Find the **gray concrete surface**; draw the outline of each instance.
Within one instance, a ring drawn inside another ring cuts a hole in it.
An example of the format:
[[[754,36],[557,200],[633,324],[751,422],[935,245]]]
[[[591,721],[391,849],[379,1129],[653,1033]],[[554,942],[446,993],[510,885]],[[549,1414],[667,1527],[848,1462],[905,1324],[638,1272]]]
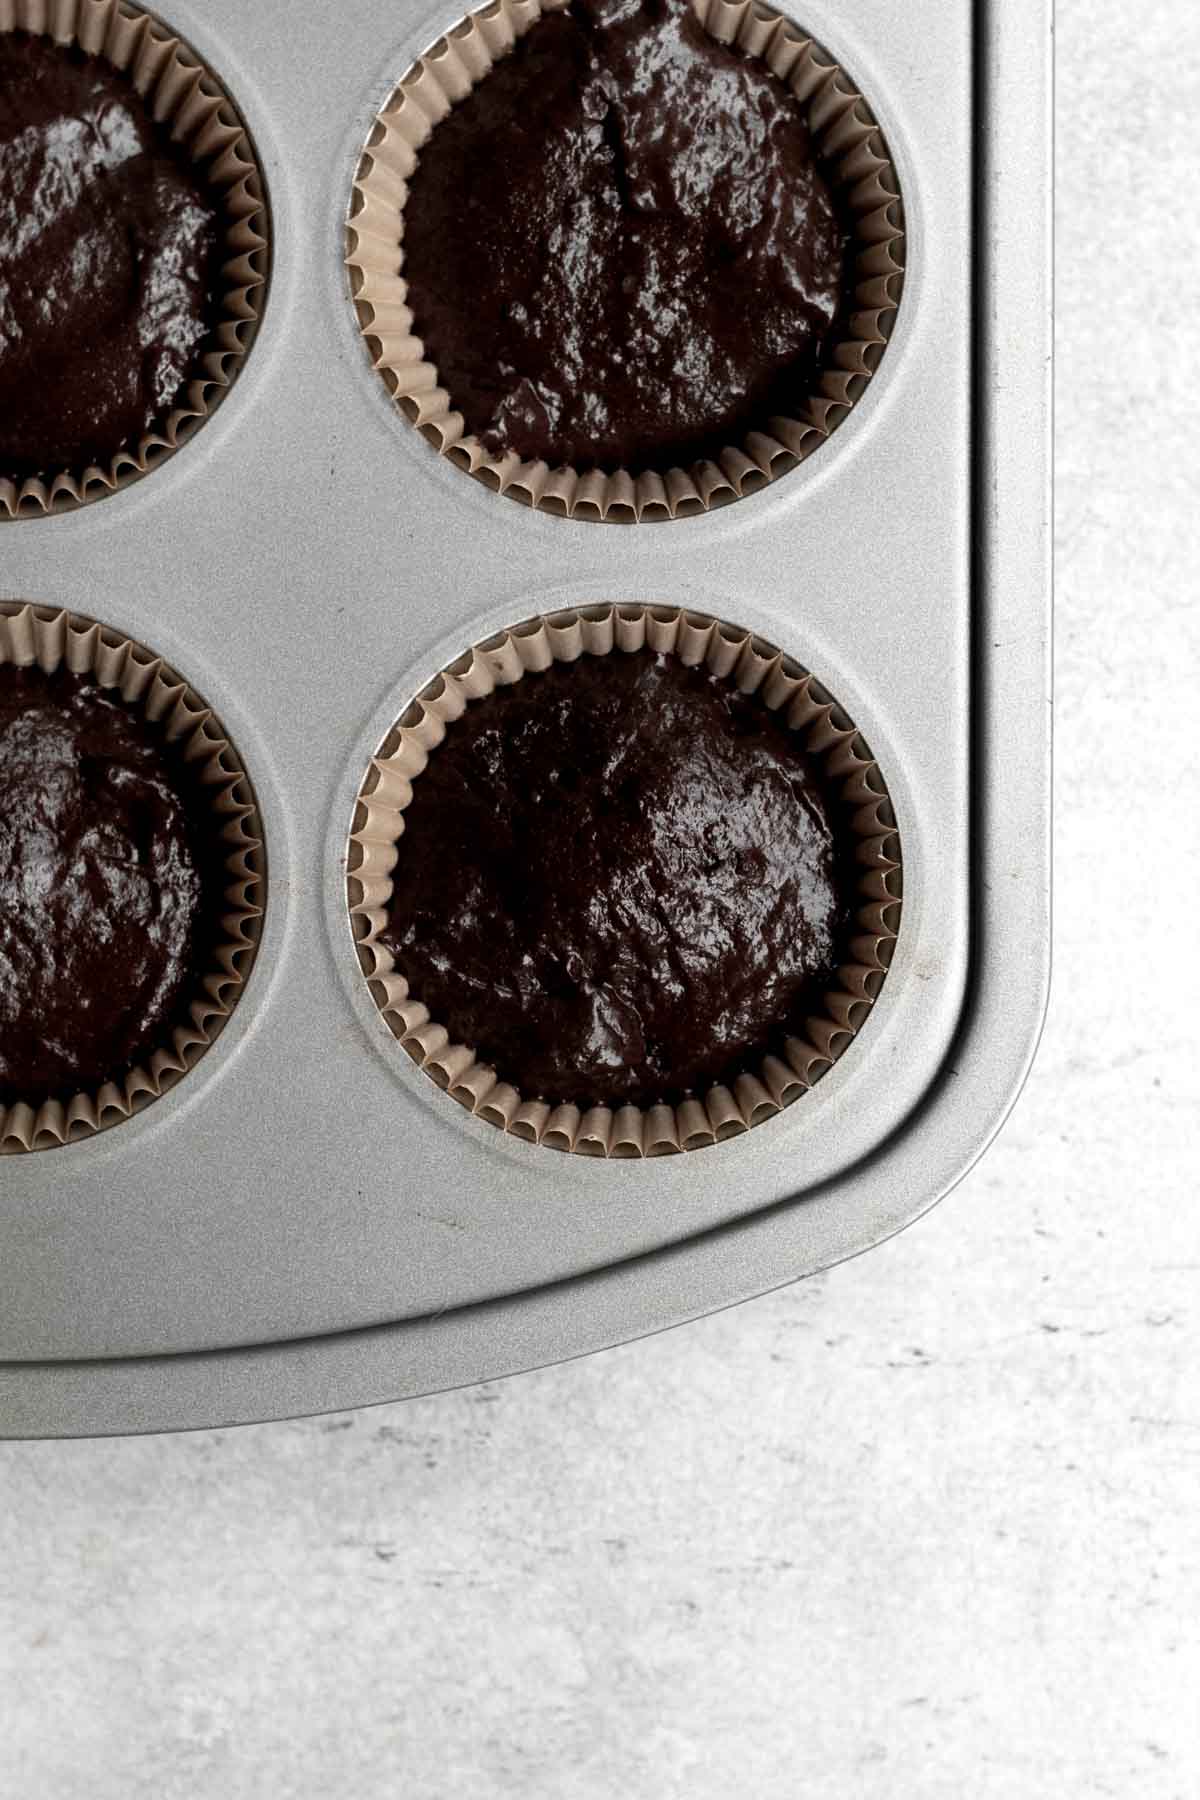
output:
[[[1060,0],[1059,918],[1056,1001],[1036,1076],[1004,1139],[959,1194],[902,1239],[827,1278],[651,1342],[496,1387],[354,1416],[174,1439],[0,1447],[0,1794],[7,1800],[461,1800],[1093,1800],[1193,1800],[1200,1791],[1200,1304],[1198,989],[1190,908],[1200,880],[1197,840],[1200,509],[1195,506],[1200,360],[1188,274],[1200,253],[1194,190],[1200,39],[1183,0],[1146,0],[1133,17],[1113,0]]]

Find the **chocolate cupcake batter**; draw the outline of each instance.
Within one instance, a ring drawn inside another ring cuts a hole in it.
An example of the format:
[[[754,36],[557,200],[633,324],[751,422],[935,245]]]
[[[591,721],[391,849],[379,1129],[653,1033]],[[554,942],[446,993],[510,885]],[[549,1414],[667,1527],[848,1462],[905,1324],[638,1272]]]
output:
[[[796,414],[833,344],[851,280],[850,233],[796,98],[761,62],[715,41],[696,19],[689,0],[571,0],[567,10],[545,15],[437,127],[419,156],[404,214],[404,268],[415,327],[452,403],[489,452],[601,470],[684,467],[741,441],[775,414]]]
[[[0,666],[0,1105],[68,1098],[122,1078],[156,1049],[165,1046],[213,945],[224,889],[222,860],[215,829],[205,830],[204,804],[194,778],[158,731],[110,690],[70,672]]]
[[[0,32],[0,475],[16,480],[103,465],[163,423],[196,365],[198,350],[217,323],[221,233],[217,199],[165,130],[154,122],[132,83],[105,60],[24,32]]]
[[[467,708],[412,786],[383,943],[430,1014],[523,1094],[556,1103],[669,1104],[750,1070],[827,994],[844,954],[854,895],[853,863],[834,826],[834,808],[814,761],[775,713],[707,671],[644,650],[554,665]]]

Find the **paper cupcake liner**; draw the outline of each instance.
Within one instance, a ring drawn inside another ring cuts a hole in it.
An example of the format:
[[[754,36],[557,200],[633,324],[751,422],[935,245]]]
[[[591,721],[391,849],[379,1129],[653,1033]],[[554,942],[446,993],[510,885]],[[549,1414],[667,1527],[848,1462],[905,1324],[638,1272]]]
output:
[[[140,1111],[174,1085],[194,1064],[219,1034],[242,992],[257,951],[265,902],[265,854],[261,825],[249,779],[216,718],[194,691],[154,653],[89,619],[50,608],[5,601],[0,604],[0,664],[37,665],[49,674],[64,664],[73,674],[89,675],[163,727],[167,741],[178,745],[207,793],[227,851],[222,940],[207,968],[181,1005],[182,1020],[166,1042],[118,1083],[109,1081],[96,1092],[80,1092],[69,1100],[21,1101],[0,1108],[0,1153],[50,1148],[105,1129]]]
[[[360,963],[377,1006],[399,1043],[430,1077],[474,1115],[529,1142],[580,1154],[632,1159],[699,1149],[759,1126],[807,1091],[845,1050],[871,1010],[889,967],[900,916],[900,845],[891,806],[879,769],[856,728],[812,676],[780,651],[738,628],[706,616],[662,607],[619,606],[590,607],[533,619],[479,645],[437,676],[406,711],[373,758],[359,793],[348,853],[348,902]],[[645,648],[711,669],[778,712],[820,762],[838,797],[842,828],[857,841],[858,902],[846,957],[821,1005],[786,1039],[783,1056],[763,1054],[756,1071],[698,1097],[654,1108],[556,1105],[521,1094],[434,1019],[399,971],[379,935],[385,928],[405,810],[428,759],[469,704],[557,662]]]
[[[131,79],[153,116],[196,163],[223,204],[226,219],[225,258],[221,273],[226,284],[221,321],[197,360],[196,368],[166,419],[133,448],[121,448],[108,462],[16,481],[0,474],[0,518],[47,513],[99,499],[141,477],[192,436],[230,387],[254,339],[265,295],[268,272],[268,218],[264,184],[249,135],[224,87],[187,44],[167,31],[160,21],[123,0],[0,0],[0,31],[24,30],[102,56]]]
[[[500,493],[559,516],[624,523],[657,521],[699,513],[757,491],[801,462],[826,440],[863,393],[883,354],[900,300],[904,266],[904,225],[898,178],[876,120],[846,74],[810,37],[757,0],[692,0],[698,19],[713,37],[761,59],[795,94],[855,223],[855,301],[830,363],[796,417],[770,416],[742,442],[725,448],[716,459],[666,471],[585,472],[523,459],[514,451],[497,458],[470,432],[414,329],[403,270],[403,212],[419,153],[438,123],[547,12],[563,9],[569,0],[494,0],[434,45],[403,78],[374,124],[355,179],[348,229],[348,267],[359,323],[374,365],[405,415],[444,456]]]

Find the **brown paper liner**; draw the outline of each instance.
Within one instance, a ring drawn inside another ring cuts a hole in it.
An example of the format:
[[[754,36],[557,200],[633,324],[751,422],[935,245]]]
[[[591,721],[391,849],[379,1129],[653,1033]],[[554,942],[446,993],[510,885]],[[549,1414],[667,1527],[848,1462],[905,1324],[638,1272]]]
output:
[[[855,727],[811,675],[778,650],[738,628],[703,615],[666,608],[621,605],[584,608],[533,619],[478,645],[440,674],[407,710],[372,760],[358,797],[348,856],[348,902],[361,965],[378,1008],[403,1047],[433,1080],[476,1116],[531,1143],[584,1155],[635,1158],[700,1149],[764,1123],[809,1089],[843,1052],[870,1012],[890,964],[900,913],[900,847],[890,802],[877,765]],[[786,1040],[784,1058],[766,1054],[757,1071],[675,1106],[653,1108],[558,1105],[522,1095],[429,1015],[381,942],[411,789],[454,720],[472,703],[557,661],[571,664],[581,656],[635,651],[645,647],[709,669],[781,713],[836,787],[844,827],[856,840],[860,877],[854,935],[822,1007]]]
[[[698,19],[715,38],[761,59],[795,94],[855,222],[855,296],[843,337],[798,417],[769,417],[741,443],[687,469],[587,472],[524,460],[514,451],[497,459],[466,428],[413,326],[403,271],[403,210],[419,153],[438,123],[545,13],[563,8],[569,0],[494,0],[435,44],[402,79],[377,119],[357,171],[348,226],[348,266],[359,323],[373,362],[404,414],[443,455],[500,493],[560,516],[628,523],[657,521],[703,512],[756,491],[797,465],[827,438],[860,398],[884,353],[900,298],[904,265],[904,229],[898,177],[874,117],[844,72],[800,29],[756,0],[692,0]]]
[[[178,743],[209,794],[227,852],[223,942],[181,1009],[187,1021],[175,1028],[168,1041],[118,1083],[108,1082],[95,1093],[78,1093],[70,1101],[18,1102],[0,1109],[0,1153],[50,1148],[114,1126],[160,1097],[191,1068],[223,1028],[243,990],[257,951],[265,902],[265,856],[261,825],[248,777],[214,716],[192,689],[152,652],[91,620],[59,610],[0,601],[0,664],[37,665],[49,674],[63,664],[75,674],[89,675],[163,727],[168,742]]]
[[[264,185],[249,134],[220,82],[183,41],[168,32],[159,20],[123,0],[0,0],[0,31],[23,30],[100,55],[131,78],[154,118],[204,171],[206,179],[223,202],[227,223],[222,274],[226,284],[221,321],[198,359],[197,368],[166,419],[133,448],[121,448],[108,463],[16,481],[0,474],[0,518],[52,512],[99,499],[145,474],[193,434],[230,387],[254,339],[265,295],[268,267],[268,220]]]

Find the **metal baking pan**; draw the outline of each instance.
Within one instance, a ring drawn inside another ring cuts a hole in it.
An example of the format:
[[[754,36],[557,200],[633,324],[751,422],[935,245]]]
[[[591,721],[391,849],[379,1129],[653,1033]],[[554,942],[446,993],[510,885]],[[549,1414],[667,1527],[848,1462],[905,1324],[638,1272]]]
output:
[[[905,187],[909,272],[896,332],[878,377],[829,445],[765,491],[704,517],[626,529],[544,517],[492,495],[435,455],[395,410],[366,359],[347,294],[341,234],[354,170],[373,115],[411,60],[462,16],[457,4],[361,0],[335,11],[280,0],[174,0],[168,19],[218,70],[251,126],[271,191],[273,284],[258,342],[229,398],[187,447],[144,481],[96,505],[0,530],[0,594],[90,614],[161,652],[214,706],[253,776],[266,828],[271,890],[262,946],[246,996],[214,1047],[178,1087],[136,1119],[76,1145],[0,1160],[0,1435],[78,1435],[224,1424],[414,1395],[576,1355],[766,1291],[875,1245],[920,1215],[963,1176],[998,1128],[1025,1078],[1041,1024],[1048,980],[1049,640],[1048,490],[1050,2],[928,0],[917,32],[890,0],[807,0],[797,15],[856,77],[885,129]],[[347,925],[343,865],[354,796],[368,758],[410,696],[454,655],[499,626],[563,605],[601,599],[686,604],[754,628],[812,669],[848,708],[884,767],[905,837],[905,917],[893,969],[862,1037],[813,1092],[768,1125],[697,1155],[629,1163],[566,1158],[504,1137],[442,1096],[393,1042],[365,988]]]

